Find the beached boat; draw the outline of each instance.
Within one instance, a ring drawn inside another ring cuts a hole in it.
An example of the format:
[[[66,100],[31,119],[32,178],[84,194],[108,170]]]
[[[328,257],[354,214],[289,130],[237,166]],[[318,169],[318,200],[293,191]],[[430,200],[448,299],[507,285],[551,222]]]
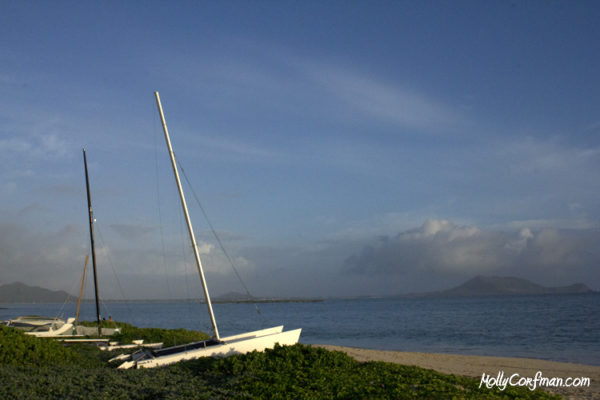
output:
[[[27,316],[21,316],[2,322],[3,325],[13,327],[20,330],[27,332],[35,330],[46,330],[50,328],[57,329],[65,324],[65,319],[58,317],[49,317],[33,315]]]
[[[78,325],[79,310],[83,289],[88,258],[86,257],[81,287],[78,301],[76,317],[65,320],[59,318],[29,317],[20,317],[10,321],[12,326],[16,327],[21,326],[21,329],[26,330],[26,334],[38,337],[57,338],[96,335],[111,335],[118,331],[118,329],[102,328],[99,305],[99,299],[96,268],[96,263],[93,226],[94,220],[91,202],[90,188],[87,163],[87,159],[85,149],[83,149],[83,156],[85,173],[87,197],[90,236],[95,294],[95,298],[97,322],[97,329]],[[35,325],[28,329],[27,324]]]
[[[27,335],[30,335],[38,337],[48,337],[71,336],[75,336],[76,334],[74,323],[76,318],[69,318],[63,323],[46,325],[32,330],[24,333]]]
[[[158,92],[155,92],[155,98],[163,129],[166,143],[179,193],[180,198],[197,267],[202,285],[213,330],[213,337],[209,340],[197,342],[184,345],[169,347],[158,350],[143,350],[130,355],[119,356],[117,360],[127,360],[117,368],[125,369],[130,368],[150,368],[174,363],[180,361],[203,357],[226,356],[234,354],[241,354],[253,351],[262,351],[268,348],[273,348],[277,343],[281,345],[292,345],[298,342],[302,329],[297,329],[284,332],[281,326],[225,337],[220,337],[198,250],[181,183],[178,170]]]

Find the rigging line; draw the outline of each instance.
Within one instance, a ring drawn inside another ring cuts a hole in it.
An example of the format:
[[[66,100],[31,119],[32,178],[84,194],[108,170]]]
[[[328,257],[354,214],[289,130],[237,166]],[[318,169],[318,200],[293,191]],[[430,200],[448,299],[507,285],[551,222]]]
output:
[[[191,190],[192,194],[204,216],[205,219],[210,228],[213,235],[217,241],[222,251],[226,257],[229,262],[239,281],[245,290],[250,300],[254,300],[255,298],[250,292],[248,288],[241,277],[232,259],[229,254],[226,250],[220,238],[210,220],[196,193],[191,184],[187,176],[183,167],[180,162],[178,162],[179,166],[186,181]],[[262,314],[257,304],[254,303],[257,314]]]
[[[153,111],[155,122],[153,125],[153,142],[154,146],[156,186],[157,209],[158,213],[159,223],[159,230],[161,242],[162,256],[162,260],[163,268],[165,275],[167,283],[167,288],[168,294],[170,299],[173,299],[173,294],[170,281],[166,263],[166,251],[164,237],[163,222],[161,209],[160,202],[160,188],[158,154],[158,147],[156,138],[158,132],[156,128],[158,120],[156,115]]]
[[[82,300],[83,302],[87,302],[84,298],[85,294],[86,296],[88,285],[88,280],[90,279],[90,275],[92,275],[93,274],[88,274],[86,278],[88,279],[84,279],[83,289],[82,294]]]
[[[112,271],[116,281],[123,300],[125,300],[124,292],[121,285],[116,272],[112,258],[110,255],[110,252],[106,252],[107,257]],[[98,225],[94,224],[99,238],[102,243],[102,247],[106,247],[106,244],[104,240],[101,232]],[[102,298],[100,300],[105,308],[109,312],[109,316],[112,316],[108,307]],[[128,303],[125,302],[127,308],[130,315],[132,315],[132,313]]]
[[[77,283],[76,281],[75,281],[70,288],[66,298],[62,304],[59,310],[57,315],[54,316],[57,317],[61,317],[62,319],[61,315],[64,315],[64,311],[66,307],[66,304],[69,303],[70,299],[73,297],[70,293],[72,292],[74,287],[76,287]]]
[[[74,280],[68,292],[67,291],[68,294],[66,298],[60,308],[56,316],[55,314],[55,317],[60,318],[64,318],[61,316],[64,316],[64,311],[66,307],[66,304],[69,303],[71,298],[75,298],[70,294],[72,293],[74,288],[76,288],[77,284],[77,280]]]

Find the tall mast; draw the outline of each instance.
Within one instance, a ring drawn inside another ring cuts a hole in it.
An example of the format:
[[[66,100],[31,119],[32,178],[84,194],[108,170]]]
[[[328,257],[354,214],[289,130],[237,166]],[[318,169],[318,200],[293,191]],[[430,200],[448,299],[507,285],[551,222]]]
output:
[[[85,170],[86,185],[87,193],[87,197],[89,216],[89,227],[90,233],[91,251],[92,257],[93,271],[95,294],[95,300],[97,320],[98,331],[98,335],[102,336],[100,315],[99,298],[97,279],[97,274],[96,261],[94,241],[93,228],[94,221],[92,208],[91,201],[89,180],[86,153],[85,149],[83,149],[83,155]]]
[[[204,293],[214,333],[214,338],[219,341],[220,339],[209,293],[207,287],[195,237],[182,187],[180,180],[175,158],[170,139],[158,92],[154,92],[159,114],[161,119],[163,130],[171,161],[173,170],[179,193],[183,210],[185,217],[192,246]]]

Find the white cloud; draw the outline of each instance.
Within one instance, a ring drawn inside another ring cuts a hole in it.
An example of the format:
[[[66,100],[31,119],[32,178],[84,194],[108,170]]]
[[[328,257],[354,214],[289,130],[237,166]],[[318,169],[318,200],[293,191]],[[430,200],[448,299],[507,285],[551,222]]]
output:
[[[33,135],[21,136],[16,136],[5,139],[0,139],[0,151],[12,154],[19,154],[19,157],[31,157],[31,156],[48,158],[51,157],[62,157],[67,151],[68,146],[65,140],[55,133],[42,133]]]
[[[360,253],[356,253],[347,259],[344,269],[347,273],[392,275],[419,271],[423,273],[448,273],[464,275],[483,273],[529,275],[542,271],[557,271],[566,274],[577,272],[591,274],[600,261],[600,254],[589,247],[600,235],[597,230],[567,231],[546,228],[535,232],[528,228],[523,228],[517,232],[485,231],[473,226],[457,226],[446,220],[428,220],[418,229],[403,232],[392,238],[384,238],[374,245],[365,246]]]
[[[457,239],[468,238],[481,232],[479,229],[473,226],[468,226],[458,227],[449,221],[444,219],[427,219],[420,229],[410,231],[400,234],[400,239],[407,240],[430,238],[440,235],[445,235],[448,241],[451,242]]]
[[[519,233],[518,238],[512,241],[508,241],[505,247],[516,252],[520,252],[524,250],[528,245],[528,241],[534,237],[534,236],[529,228],[522,228]]]
[[[368,77],[360,74],[351,72],[347,69],[330,66],[304,63],[306,70],[312,78],[337,98],[355,109],[373,118],[394,124],[400,127],[404,127],[427,131],[434,129],[454,130],[456,127],[464,124],[464,118],[454,109],[421,93],[402,88],[397,85]]]
[[[557,138],[546,139],[542,140],[531,137],[525,137],[524,139],[513,141],[504,146],[500,147],[499,153],[507,159],[511,161],[509,165],[516,174],[523,173],[555,172],[563,170],[572,170],[578,167],[582,167],[589,163],[600,162],[600,148],[577,147],[572,145],[564,144]]]
[[[199,242],[201,243],[197,243],[197,245],[198,251],[200,255],[209,255],[214,247],[212,244],[204,242]]]

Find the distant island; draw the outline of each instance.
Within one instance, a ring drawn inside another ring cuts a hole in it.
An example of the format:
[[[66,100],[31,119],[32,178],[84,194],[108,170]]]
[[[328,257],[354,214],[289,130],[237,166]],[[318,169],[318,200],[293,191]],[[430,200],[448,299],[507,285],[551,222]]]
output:
[[[70,300],[76,299],[76,297],[62,290],[55,291],[35,286],[29,286],[20,282],[15,283],[0,285],[0,304],[13,303],[61,303]],[[300,302],[320,302],[324,300],[317,298],[281,298],[259,297],[249,297],[243,294],[235,292],[231,292],[226,294],[213,298],[212,302],[217,304],[224,303],[277,303]],[[205,299],[147,299],[145,300],[103,300],[106,302],[139,301],[161,302],[182,301],[197,301],[203,303]],[[94,301],[89,299],[83,299],[84,302]]]
[[[20,282],[15,282],[15,283],[0,285],[0,303],[60,303],[75,297],[62,290],[54,291],[35,286],[29,286]]]
[[[218,296],[212,299],[212,302],[216,304],[231,303],[250,303],[254,304],[259,303],[281,303],[300,302],[304,303],[313,302],[322,302],[324,299],[316,298],[283,298],[261,297],[251,297],[245,294],[240,293],[236,292],[230,292],[223,295]]]
[[[446,290],[432,292],[403,294],[398,297],[436,297],[447,298],[493,296],[539,295],[548,294],[576,294],[597,293],[584,284],[580,283],[558,287],[548,287],[537,284],[525,279],[513,277],[483,276],[477,276],[460,285]],[[35,286],[29,286],[20,282],[0,285],[0,304],[15,303],[59,303],[76,299],[76,297],[62,290],[55,291]],[[250,297],[244,293],[230,292],[213,298],[212,302],[216,304],[225,303],[299,303],[322,302],[323,298],[302,298]],[[108,302],[139,301],[152,302],[163,302],[194,301],[203,303],[205,299],[155,299],[135,300],[104,300]],[[351,298],[371,298],[372,296]],[[89,299],[83,299],[84,302],[93,301]]]
[[[582,283],[576,283],[568,286],[552,287],[548,287],[537,284],[525,279],[513,277],[483,276],[477,276],[456,287],[442,291],[425,293],[411,294],[407,296],[422,297],[459,297],[492,296],[530,295],[551,294],[576,294],[593,293],[594,291]]]

